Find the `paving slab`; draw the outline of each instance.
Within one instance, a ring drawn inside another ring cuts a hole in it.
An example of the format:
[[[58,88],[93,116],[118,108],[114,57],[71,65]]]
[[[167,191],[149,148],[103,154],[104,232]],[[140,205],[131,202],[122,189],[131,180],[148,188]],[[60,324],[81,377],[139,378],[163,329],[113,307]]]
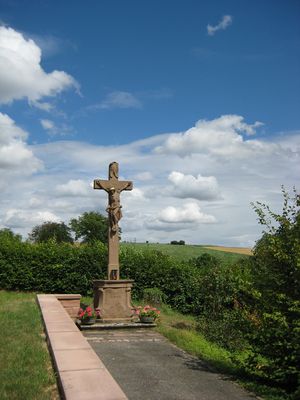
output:
[[[106,369],[96,369],[94,370],[85,370],[61,372],[62,383],[64,390],[65,398],[72,400],[127,400],[127,398],[119,387],[115,384],[114,380]]]
[[[86,331],[82,332],[94,350],[130,400],[251,400],[255,399],[255,396],[247,392],[227,377],[215,372],[200,360],[190,355],[173,345],[165,338],[156,332],[148,329],[126,330],[118,330],[112,331]]]
[[[78,328],[77,327],[72,320],[68,321],[60,321],[52,322],[48,322],[46,328],[48,333],[57,332],[78,332]]]
[[[87,342],[84,338],[79,331],[75,332],[49,332],[49,340],[51,341],[52,349],[55,350],[73,350],[86,349],[90,348],[89,344]]]
[[[67,350],[62,350],[56,351],[56,356],[55,360],[56,366],[58,371],[63,372],[67,371],[103,369],[105,368],[104,365],[93,350],[91,349]]]

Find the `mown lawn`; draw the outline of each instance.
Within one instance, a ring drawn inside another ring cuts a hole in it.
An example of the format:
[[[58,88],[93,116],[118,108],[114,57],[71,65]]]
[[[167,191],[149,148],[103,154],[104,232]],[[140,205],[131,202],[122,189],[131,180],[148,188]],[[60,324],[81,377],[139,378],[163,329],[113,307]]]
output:
[[[0,323],[1,327],[0,344],[0,400],[55,400],[59,398],[56,381],[46,343],[40,314],[38,306],[35,300],[35,294],[31,293],[24,293],[0,291]]]
[[[204,246],[196,245],[173,245],[169,244],[143,243],[121,243],[121,247],[126,248],[132,248],[143,251],[143,250],[148,249],[157,250],[176,258],[181,261],[186,261],[192,258],[198,257],[204,253],[207,253],[214,256],[223,261],[228,262],[234,262],[238,259],[248,257],[248,255],[228,252],[224,251],[210,249]]]

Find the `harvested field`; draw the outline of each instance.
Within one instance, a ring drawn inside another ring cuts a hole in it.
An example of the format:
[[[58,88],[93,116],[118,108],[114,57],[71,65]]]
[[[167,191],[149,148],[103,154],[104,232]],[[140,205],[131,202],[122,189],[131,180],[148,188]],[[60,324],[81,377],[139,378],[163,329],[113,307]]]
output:
[[[214,250],[226,252],[240,254],[247,255],[251,255],[253,254],[251,248],[233,247],[215,246],[207,246],[203,247],[212,250]]]

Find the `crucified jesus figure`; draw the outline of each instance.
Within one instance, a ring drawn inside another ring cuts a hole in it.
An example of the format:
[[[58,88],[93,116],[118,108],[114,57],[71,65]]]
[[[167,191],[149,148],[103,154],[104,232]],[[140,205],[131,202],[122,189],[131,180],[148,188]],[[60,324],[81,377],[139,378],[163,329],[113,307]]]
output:
[[[112,188],[111,188],[107,190],[109,197],[109,204],[106,210],[108,212],[110,225],[113,234],[115,234],[118,230],[118,223],[119,221],[122,217],[122,213],[121,209],[122,207],[120,204],[120,191],[115,189],[113,186]]]
[[[118,162],[112,162],[109,166],[108,180],[94,180],[94,189],[100,189],[105,190],[108,194],[108,205],[106,209],[109,217],[109,230],[108,245],[109,251],[108,274],[109,277],[113,276],[113,279],[118,279],[119,275],[119,230],[118,223],[122,217],[122,214],[120,200],[120,193],[124,190],[132,190],[133,185],[131,181],[118,181]]]

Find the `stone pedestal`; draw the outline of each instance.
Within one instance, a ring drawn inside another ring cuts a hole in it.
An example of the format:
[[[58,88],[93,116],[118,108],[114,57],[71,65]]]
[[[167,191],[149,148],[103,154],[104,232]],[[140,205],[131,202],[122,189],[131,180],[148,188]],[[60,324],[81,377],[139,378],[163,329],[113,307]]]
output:
[[[96,280],[93,282],[94,298],[94,308],[100,308],[101,315],[101,319],[105,322],[112,321],[130,321],[132,313],[131,298],[131,290],[134,280]]]

